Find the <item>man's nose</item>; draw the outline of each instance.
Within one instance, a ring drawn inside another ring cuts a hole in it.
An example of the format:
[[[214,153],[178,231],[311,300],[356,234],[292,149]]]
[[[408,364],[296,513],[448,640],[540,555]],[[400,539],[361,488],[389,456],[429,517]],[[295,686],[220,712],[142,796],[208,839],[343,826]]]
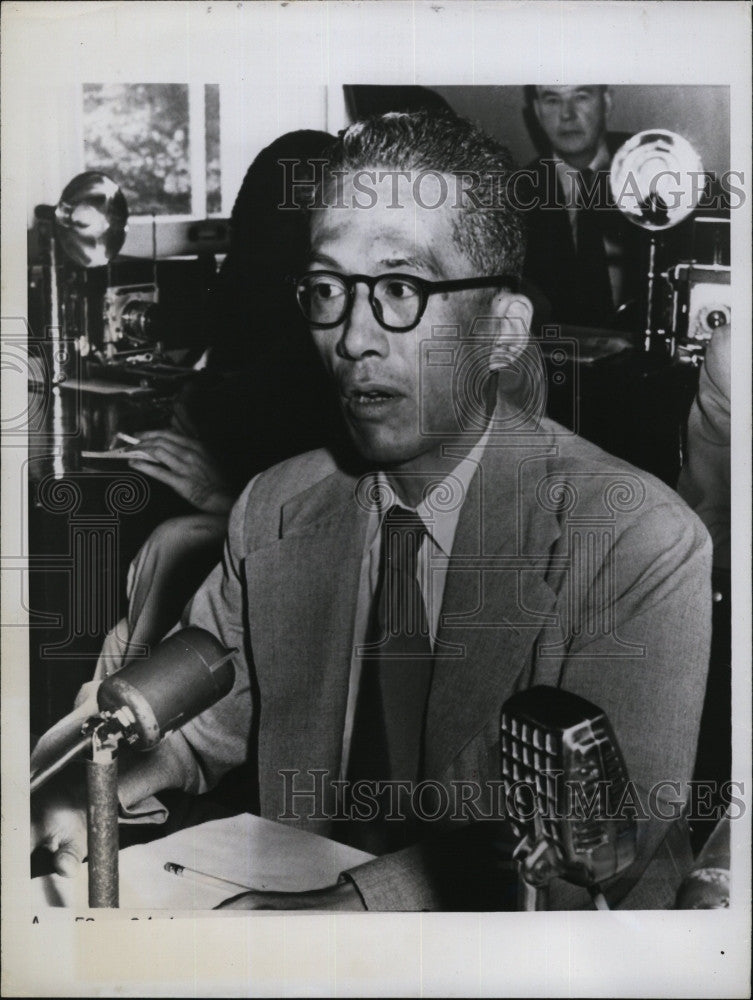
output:
[[[356,286],[352,308],[343,325],[343,331],[337,346],[337,351],[340,356],[349,360],[357,360],[365,356],[374,355],[385,357],[389,352],[389,341],[386,332],[377,321],[370,304],[368,289],[360,284]]]
[[[575,104],[573,98],[562,98],[560,106],[560,118],[566,121],[572,119],[575,115]]]

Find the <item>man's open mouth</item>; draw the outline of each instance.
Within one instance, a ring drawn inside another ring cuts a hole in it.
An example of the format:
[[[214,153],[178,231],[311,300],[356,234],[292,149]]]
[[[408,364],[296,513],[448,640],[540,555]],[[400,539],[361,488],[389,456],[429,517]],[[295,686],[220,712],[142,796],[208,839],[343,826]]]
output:
[[[386,390],[378,389],[370,389],[368,390],[354,390],[350,393],[350,397],[353,401],[362,403],[369,402],[375,402],[382,401],[394,398],[395,394]]]

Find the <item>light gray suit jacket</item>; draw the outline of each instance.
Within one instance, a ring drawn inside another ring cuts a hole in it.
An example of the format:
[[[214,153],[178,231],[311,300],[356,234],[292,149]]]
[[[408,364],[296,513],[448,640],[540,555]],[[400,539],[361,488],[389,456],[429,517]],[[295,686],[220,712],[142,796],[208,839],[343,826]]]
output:
[[[710,623],[710,542],[702,523],[670,489],[545,419],[534,431],[492,436],[463,503],[447,577],[438,640],[457,655],[437,657],[429,699],[425,743],[425,777],[442,781],[500,779],[498,728],[501,704],[515,691],[533,684],[559,685],[596,703],[607,713],[621,745],[630,776],[644,792],[659,782],[685,782],[692,773],[707,670]],[[281,770],[300,770],[297,788],[314,784],[306,772],[317,768],[336,778],[340,769],[359,574],[369,512],[356,498],[358,476],[339,467],[332,456],[322,450],[292,459],[258,476],[248,487],[233,510],[224,557],[189,605],[183,622],[205,627],[241,651],[234,692],[172,737],[191,777],[189,791],[204,791],[231,767],[250,760],[260,814],[276,820],[288,809]],[[434,845],[422,843],[375,860],[349,873],[370,909],[454,908],[456,889],[473,879],[468,855],[478,855],[478,845],[463,849],[464,831]],[[674,823],[641,821],[639,861],[610,890],[613,904],[649,907],[670,906],[687,855]],[[586,892],[558,882],[552,893],[552,907],[590,906]],[[330,818],[305,816],[292,822],[324,835],[333,833]],[[673,786],[664,786],[660,801],[678,798]]]

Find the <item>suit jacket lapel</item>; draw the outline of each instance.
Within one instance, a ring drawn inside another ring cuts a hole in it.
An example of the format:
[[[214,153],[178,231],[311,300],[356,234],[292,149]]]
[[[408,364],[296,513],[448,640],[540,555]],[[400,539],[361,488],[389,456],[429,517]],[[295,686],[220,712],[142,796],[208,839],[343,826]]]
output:
[[[284,810],[280,769],[307,767],[326,770],[330,779],[339,775],[361,564],[368,514],[354,497],[355,479],[337,472],[289,502],[283,509],[281,539],[246,556],[247,603],[260,711],[258,746],[261,814],[275,817]],[[560,531],[554,515],[530,503],[533,492],[522,485],[527,459],[536,453],[530,443],[497,445],[493,438],[471,484],[461,512],[446,581],[426,728],[425,775],[439,778],[459,752],[519,686],[530,681],[525,673],[534,643],[544,626],[553,624],[556,596],[545,581],[542,562]],[[310,787],[313,779],[304,775],[296,787]]]
[[[261,814],[280,815],[282,783],[278,770],[300,767],[303,760],[312,769],[327,769],[329,780],[338,778],[362,551],[368,516],[355,500],[353,479],[338,472],[287,503],[283,510],[280,540],[249,555],[246,560],[250,636],[254,654],[260,711],[258,746]],[[309,788],[312,779],[305,775],[296,786]]]
[[[532,454],[530,444],[495,446],[493,436],[471,484],[461,513],[446,582],[426,727],[425,776],[440,778],[452,760],[516,688],[529,681],[523,675],[530,662],[533,644],[544,626],[554,624],[553,607],[557,597],[545,581],[543,567],[532,558],[538,552],[544,556],[560,532],[554,515],[530,504],[531,491],[523,489],[520,480],[527,472],[525,459]]]

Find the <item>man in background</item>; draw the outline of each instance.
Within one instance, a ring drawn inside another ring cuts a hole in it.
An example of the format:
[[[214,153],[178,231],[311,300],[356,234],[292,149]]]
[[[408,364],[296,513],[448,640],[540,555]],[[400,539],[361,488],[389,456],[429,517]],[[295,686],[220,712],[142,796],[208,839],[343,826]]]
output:
[[[616,309],[637,294],[640,260],[639,231],[615,208],[609,189],[609,171],[613,155],[629,136],[606,131],[612,103],[610,88],[602,85],[572,86],[530,86],[525,88],[528,121],[545,149],[544,154],[528,165],[530,185],[520,206],[527,208],[528,246],[523,273],[548,302],[541,315],[555,322],[594,327],[614,327]]]

